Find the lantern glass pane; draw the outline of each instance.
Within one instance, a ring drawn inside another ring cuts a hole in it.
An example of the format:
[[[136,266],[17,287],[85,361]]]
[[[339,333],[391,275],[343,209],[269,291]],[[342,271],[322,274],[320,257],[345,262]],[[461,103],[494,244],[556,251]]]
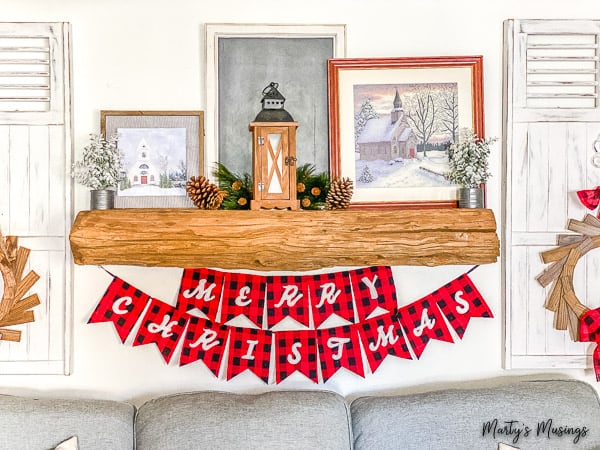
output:
[[[281,134],[269,133],[268,136],[269,143],[268,162],[268,171],[269,175],[268,186],[268,193],[274,193],[278,194],[283,192],[279,176],[279,174],[283,173],[283,156],[279,146],[281,138]],[[273,163],[277,166],[275,170],[273,170]]]

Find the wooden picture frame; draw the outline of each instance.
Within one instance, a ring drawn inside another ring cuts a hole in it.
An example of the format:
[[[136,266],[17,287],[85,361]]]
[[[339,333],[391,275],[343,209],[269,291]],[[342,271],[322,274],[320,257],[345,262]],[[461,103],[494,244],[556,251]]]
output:
[[[327,80],[327,59],[345,57],[346,33],[345,25],[326,25],[232,24],[206,24],[206,150],[205,165],[208,176],[212,178],[216,162],[223,163],[228,169],[241,174],[252,171],[252,152],[251,137],[248,127],[261,109],[262,90],[271,82],[279,82],[279,89],[286,99],[285,108],[298,123],[298,165],[309,163],[314,164],[317,172],[328,172],[329,168]]]
[[[330,168],[331,178],[350,177],[356,185],[350,208],[452,208],[457,206],[458,188],[449,184],[443,177],[448,158],[443,149],[456,137],[459,128],[471,128],[480,138],[484,136],[483,82],[483,56],[449,56],[442,57],[351,59],[331,59],[328,64]],[[439,115],[430,120],[440,120],[439,109],[443,99],[448,103],[444,114],[454,119],[451,124],[429,135],[427,121],[428,105],[434,105]]]
[[[103,110],[101,114],[101,133],[108,138],[117,132],[119,137],[118,145],[124,156],[123,180],[118,187],[115,199],[115,208],[181,208],[194,207],[186,193],[185,184],[189,178],[203,174],[204,132],[204,111],[125,111]]]

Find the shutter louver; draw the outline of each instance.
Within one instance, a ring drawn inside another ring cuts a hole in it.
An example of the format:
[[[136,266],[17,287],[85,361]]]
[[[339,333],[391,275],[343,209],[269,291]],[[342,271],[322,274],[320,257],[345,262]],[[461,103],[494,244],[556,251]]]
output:
[[[7,112],[30,111],[44,112],[50,110],[50,46],[48,37],[0,37],[0,111]]]
[[[527,36],[526,79],[526,91],[527,107],[534,108],[596,108],[598,99],[598,43],[596,34],[531,34]]]

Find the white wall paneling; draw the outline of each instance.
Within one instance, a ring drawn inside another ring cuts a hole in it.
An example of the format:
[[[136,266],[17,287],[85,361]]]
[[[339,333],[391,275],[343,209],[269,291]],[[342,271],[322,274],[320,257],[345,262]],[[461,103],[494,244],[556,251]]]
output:
[[[71,134],[69,25],[64,23],[0,23],[0,184],[3,188],[0,194],[0,227],[4,235],[19,236],[21,245],[31,250],[27,268],[41,276],[30,292],[38,294],[42,304],[34,308],[35,322],[19,327],[23,331],[21,342],[0,341],[0,374],[68,374],[70,370],[71,262],[68,246],[68,233],[71,221]]]
[[[589,344],[572,342],[567,332],[553,329],[553,314],[543,308],[549,288],[542,288],[535,279],[546,267],[541,260],[540,252],[555,246],[557,234],[565,232],[569,218],[582,219],[587,211],[578,201],[575,191],[600,186],[600,169],[590,163],[595,152],[594,142],[600,134],[600,112],[598,99],[600,22],[572,20],[510,20],[505,23],[505,167],[506,185],[505,236],[506,350],[505,362],[506,368],[529,368],[586,367]],[[593,252],[578,264],[574,282],[577,295],[583,303],[592,308],[600,306],[597,294],[599,256]]]

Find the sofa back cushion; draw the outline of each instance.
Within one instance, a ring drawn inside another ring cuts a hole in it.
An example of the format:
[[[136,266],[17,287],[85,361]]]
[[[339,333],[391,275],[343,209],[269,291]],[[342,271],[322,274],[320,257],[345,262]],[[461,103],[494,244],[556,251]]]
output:
[[[403,396],[358,398],[351,403],[351,410],[355,449],[458,449],[497,450],[499,442],[523,449],[600,449],[600,405],[596,391],[588,384],[572,380],[559,381],[526,381],[490,388],[463,390],[448,390]]]
[[[134,407],[127,403],[112,401],[89,400],[37,399],[14,396],[0,395],[0,449],[21,450],[52,450],[62,442],[76,435],[81,450],[133,450],[134,446],[133,424],[134,420]]]
[[[319,391],[275,391],[257,395],[216,392],[202,392],[172,395],[152,400],[139,407],[136,422],[137,449],[141,450],[252,449],[350,449],[352,442],[347,404],[342,397],[334,393]]]

